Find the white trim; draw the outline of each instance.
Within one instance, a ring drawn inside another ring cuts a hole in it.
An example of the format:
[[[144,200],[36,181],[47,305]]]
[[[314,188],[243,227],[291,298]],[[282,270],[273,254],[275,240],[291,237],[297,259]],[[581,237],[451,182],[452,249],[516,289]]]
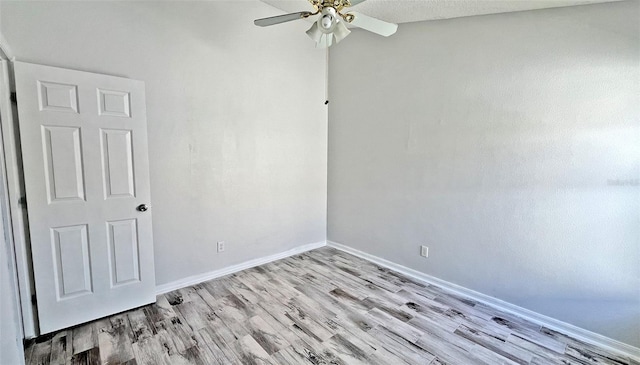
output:
[[[8,267],[11,274],[9,280],[11,284],[10,292],[1,294],[12,296],[16,312],[14,318],[3,318],[3,321],[11,322],[16,328],[17,336],[12,343],[16,344],[15,353],[21,364],[24,364],[24,349],[21,345],[24,338],[24,331],[22,321],[22,311],[19,290],[19,285],[16,267],[16,259],[13,235],[12,219],[7,176],[7,167],[5,159],[4,143],[0,143],[0,201],[1,213],[0,231],[1,243],[0,248],[1,252],[0,255],[6,255]],[[10,102],[8,93],[9,89],[7,80],[8,76],[8,61],[1,59],[0,64],[0,120],[10,120],[11,109],[6,107]],[[3,139],[5,130],[0,125],[0,142]]]
[[[296,247],[292,249],[279,253],[264,257],[251,260],[224,268],[196,275],[191,276],[164,284],[156,286],[156,295],[159,295],[193,285],[224,276],[268,263],[295,255],[318,248],[326,246],[326,241],[321,241]]]
[[[556,331],[561,332],[575,338],[633,358],[640,360],[640,348],[635,347],[562,321],[535,312],[501,300],[423,273],[364,252],[332,241],[327,240],[327,246],[340,250],[398,272],[414,279],[446,289],[455,293],[497,308],[506,312],[537,323]]]
[[[31,301],[33,292],[32,264],[29,244],[27,240],[26,226],[26,210],[19,202],[20,197],[24,196],[21,183],[22,167],[19,161],[20,152],[17,147],[17,134],[15,128],[17,124],[17,112],[9,99],[9,95],[12,88],[12,68],[8,61],[1,61],[2,66],[0,78],[0,92],[3,96],[0,102],[0,112],[3,116],[1,123],[5,162],[7,187],[9,195],[9,201],[16,266],[18,278],[22,316],[23,334],[27,339],[36,337],[39,333],[37,328],[35,308]]]

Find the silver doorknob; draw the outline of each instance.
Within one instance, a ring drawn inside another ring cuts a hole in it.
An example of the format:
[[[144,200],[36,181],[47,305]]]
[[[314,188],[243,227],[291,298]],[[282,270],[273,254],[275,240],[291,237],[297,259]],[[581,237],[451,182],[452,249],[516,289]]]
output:
[[[145,204],[139,204],[141,205],[137,206],[136,210],[141,211],[139,212],[144,212],[146,211],[151,207]]]

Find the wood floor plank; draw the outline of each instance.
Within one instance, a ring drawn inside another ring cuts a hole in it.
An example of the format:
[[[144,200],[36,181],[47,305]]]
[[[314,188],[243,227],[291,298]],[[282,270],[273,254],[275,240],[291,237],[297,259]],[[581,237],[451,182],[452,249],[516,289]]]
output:
[[[174,291],[164,294],[164,296],[170,305],[174,306],[183,302],[184,300],[181,295],[179,291]]]
[[[331,350],[340,358],[344,361],[349,364],[365,364],[369,363],[367,355],[364,350],[355,345],[346,338],[340,335],[341,334],[336,334],[323,343]]]
[[[288,311],[285,315],[293,322],[292,328],[297,331],[296,333],[300,336],[306,339],[313,339],[317,341],[322,342],[333,336],[334,333],[326,329],[318,322],[305,316],[295,315],[294,313],[294,318]]]
[[[263,301],[265,300],[257,293],[253,291],[238,278],[233,277],[229,280],[234,284],[229,286],[229,290],[234,294],[236,298],[240,299],[246,306],[251,306]]]
[[[368,272],[361,276],[363,281],[370,283],[370,285],[374,285],[380,289],[385,290],[390,293],[398,293],[403,288],[396,284],[382,279],[377,275]]]
[[[166,348],[161,343],[157,336],[151,336],[149,337],[140,337],[138,341],[134,342],[132,346],[136,361],[138,365],[172,365]]]
[[[155,328],[149,321],[143,309],[138,309],[127,312],[127,316],[132,333],[132,337],[131,339],[133,343],[149,338],[156,334]]]
[[[422,332],[422,335],[427,334],[433,334],[433,331],[443,331],[448,333],[452,333],[461,325],[459,324],[448,320],[442,319],[433,319],[430,317],[419,315],[409,321],[408,324],[414,327]]]
[[[443,363],[448,364],[481,364],[492,365],[493,363],[478,357],[474,350],[475,346],[471,343],[464,343],[457,338],[453,337],[447,331],[433,334],[426,335],[421,338],[415,343],[421,348],[434,355],[434,359],[437,364]]]
[[[173,307],[169,302],[165,295],[161,295],[156,297],[156,304],[148,306],[144,308],[144,312],[148,319],[151,324],[155,326],[157,322],[161,322],[176,316],[176,312]]]
[[[419,328],[421,328],[420,324],[424,319],[428,319],[432,322],[437,322],[440,326],[447,327],[452,332],[460,325],[459,321],[450,318],[443,314],[445,312],[439,312],[440,309],[435,310],[430,307],[423,306],[414,302],[409,302],[400,308],[400,309],[412,314],[414,317],[407,322]]]
[[[270,355],[290,345],[275,329],[259,316],[253,316],[247,322],[247,326],[250,332],[251,337]]]
[[[72,356],[72,341],[70,332],[64,330],[57,333],[52,337],[51,342],[51,350],[50,363],[57,365],[69,364]]]
[[[207,326],[210,320],[214,315],[214,309],[210,306],[199,296],[195,297],[191,297],[189,301],[185,301],[173,307],[179,315],[186,319],[189,325],[195,330],[201,329]]]
[[[548,365],[640,365],[626,356],[595,346],[436,286],[419,282],[365,260],[331,248],[321,248],[158,296],[156,303],[39,338],[26,344],[25,355],[26,364],[116,364],[120,365],[285,364],[455,365]]]
[[[367,314],[373,321],[404,339],[410,342],[415,343],[416,340],[421,337],[423,333],[419,330],[405,322],[399,320],[385,312],[382,311],[377,308],[370,310]]]
[[[543,347],[555,352],[564,352],[565,350],[566,344],[552,337],[545,336],[541,330],[537,331],[529,326],[509,325],[513,322],[505,321],[496,321],[492,318],[492,322],[500,326],[502,331],[508,331],[512,334],[518,334],[521,338],[525,338]],[[504,318],[503,316],[493,318]],[[498,330],[494,331],[498,333]]]
[[[361,302],[367,307],[377,309],[403,322],[407,322],[413,318],[411,314],[402,310],[399,306],[372,297],[368,297]]]
[[[274,361],[278,364],[289,365],[296,365],[308,362],[307,360],[294,351],[290,345],[289,347],[282,349],[275,353],[271,356]]]
[[[288,310],[285,316],[287,317],[306,334],[309,335],[319,341],[324,341],[331,337],[336,333],[336,329],[331,320],[333,317],[328,316],[321,311],[310,308],[297,298],[289,300]]]
[[[362,312],[354,310],[350,310],[348,308],[343,312],[339,312],[338,318],[341,320],[340,324],[347,330],[351,331],[355,333],[365,333],[375,327],[378,323],[377,321],[372,319],[370,315],[366,312]],[[361,332],[356,332],[355,328],[356,328]]]
[[[135,359],[132,346],[132,342],[133,334],[127,316],[123,314],[113,316],[103,322],[105,326],[95,326],[98,328],[98,344],[100,351],[100,359],[102,364],[111,365],[121,364],[131,360]]]
[[[270,292],[274,290],[264,284],[269,281],[265,279],[264,281],[265,277],[255,271],[251,271],[246,273],[242,276],[237,279],[250,289],[264,299],[266,299],[271,296]]]
[[[31,347],[32,345],[31,351],[27,351],[28,355],[28,360],[29,364],[44,365],[50,364],[51,356],[52,344],[51,337],[48,337],[42,340],[38,339],[32,342]]]
[[[235,300],[231,299],[234,295],[232,294],[229,296],[225,297],[218,301],[215,311],[215,316],[218,317],[233,334],[238,339],[243,337],[249,334],[249,331],[246,325],[245,320],[246,318],[244,314],[245,312],[238,308],[233,304],[229,303],[235,303]]]
[[[251,365],[270,365],[275,363],[271,361],[270,356],[251,335],[247,335],[236,341],[234,348],[242,364]]]
[[[316,301],[311,299],[305,295],[302,294],[293,298],[288,301],[289,306],[299,312],[305,312],[314,316],[317,320],[323,324],[330,330],[335,330],[335,325],[334,320],[336,317],[336,313],[329,307],[321,305]]]
[[[348,288],[346,290],[341,288],[336,288],[328,293],[333,296],[338,300],[353,309],[362,311],[366,312],[372,308],[372,306],[362,302],[361,298],[358,298],[356,295],[352,294]]]
[[[166,331],[172,340],[177,352],[184,355],[188,350],[198,346],[198,342],[195,338],[193,330],[198,328],[191,327],[186,320],[180,314],[178,316],[162,321],[162,330]]]
[[[90,323],[86,324],[75,327],[72,331],[72,354],[75,355],[81,352],[84,352],[97,346],[98,346],[97,339],[97,335],[95,331],[95,322]]]
[[[201,365],[212,365],[221,364],[218,360],[211,352],[207,347],[194,346],[189,348],[182,354],[184,358],[188,364]]]
[[[421,359],[416,362],[409,359],[399,357],[391,353],[381,346],[377,350],[372,353],[368,355],[368,359],[370,360],[372,364],[383,365],[387,365],[391,364],[398,365],[422,365],[426,364],[426,359]]]
[[[201,334],[204,329],[200,331],[192,333],[192,338],[196,341],[197,345],[187,351],[186,357],[188,358],[195,357],[197,351],[197,356],[203,360],[205,364],[217,365],[230,364],[231,362],[217,344],[208,337],[206,338]]]
[[[536,354],[541,354],[543,353],[550,356],[550,357],[555,358],[555,355],[564,355],[566,348],[566,344],[558,341],[540,341],[536,339],[528,338],[522,334],[515,333],[511,333],[507,338],[507,342],[512,343],[518,346]],[[540,342],[544,342],[544,345],[541,345]]]
[[[291,348],[294,351],[308,362],[312,364],[322,364],[343,365],[347,364],[323,344],[316,341],[312,338],[301,339],[303,338],[293,341]]]
[[[551,358],[546,354],[539,355],[535,355],[529,365],[543,365],[552,364],[575,365],[588,365],[590,364],[567,357],[561,356],[563,357],[557,357]]]
[[[508,359],[484,347],[479,345],[475,345],[473,349],[469,352],[473,357],[473,362],[499,365],[517,365],[517,363],[510,359]]]
[[[32,364],[36,362],[32,361],[33,356],[33,352],[34,352],[36,347],[34,343],[36,339],[26,340],[25,343],[24,353],[25,359],[25,364]],[[51,357],[51,352],[49,352],[49,360]]]
[[[200,283],[196,285],[179,289],[176,291],[179,293],[183,303],[191,302],[191,301],[200,299],[201,297],[197,294],[197,289],[201,288],[201,287]]]
[[[272,300],[274,301],[267,301],[259,303],[259,306],[266,312],[277,320],[277,321],[285,326],[292,326],[295,322],[287,315],[288,307],[278,301]]]
[[[201,284],[203,288],[207,290],[215,299],[218,299],[230,294],[231,294],[223,280],[212,280]]]
[[[80,352],[73,355],[71,359],[71,365],[101,365],[100,355],[100,351],[99,347],[95,347],[84,351]]]
[[[605,349],[589,344],[548,328],[543,327],[540,331],[546,338],[550,338],[567,344],[567,348],[571,347],[573,349],[581,351],[585,351],[589,354],[594,354],[606,359],[610,359],[607,361],[614,361],[614,363],[625,363],[629,362],[628,357],[615,354]],[[587,355],[584,357],[588,358],[592,355]]]
[[[224,326],[219,327],[207,327],[197,331],[211,352],[218,360],[221,364],[236,364],[240,361],[232,348],[233,344],[238,340],[234,337],[230,336],[230,331]]]
[[[629,360],[626,358],[620,356],[610,355],[602,355],[587,348],[579,347],[572,344],[568,344],[566,349],[565,354],[570,357],[577,360],[581,360],[590,364],[601,365],[601,364],[614,365],[626,364]]]
[[[533,354],[510,343],[508,343],[503,339],[485,332],[470,328],[464,325],[460,325],[453,333],[490,350],[521,365],[527,365],[533,359]]]
[[[437,317],[444,319],[436,321],[439,323],[443,323],[447,321],[446,319],[454,323],[461,325],[465,325],[472,328],[479,329],[489,332],[498,337],[504,340],[513,332],[512,328],[507,324],[510,322],[500,321],[493,321],[490,319],[484,319],[475,316],[473,310],[463,312],[454,308],[449,309],[442,314],[442,316]],[[537,334],[537,332],[526,328],[529,334]],[[425,317],[429,315],[421,314]]]
[[[427,364],[435,358],[435,356],[416,343],[391,331],[384,327],[379,326],[368,332],[381,343],[381,348],[408,363],[415,364]]]
[[[177,358],[178,359],[182,360],[182,356],[175,343],[180,340],[171,336],[165,329],[160,329],[154,337],[157,339],[161,346],[169,357],[172,363],[175,363]]]

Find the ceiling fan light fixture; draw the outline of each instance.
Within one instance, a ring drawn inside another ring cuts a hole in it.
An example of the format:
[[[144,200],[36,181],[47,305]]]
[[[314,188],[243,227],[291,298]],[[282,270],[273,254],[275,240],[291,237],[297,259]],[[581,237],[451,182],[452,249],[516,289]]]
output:
[[[308,18],[319,15],[310,28],[306,32],[309,37],[316,43],[316,48],[326,48],[340,41],[350,34],[350,32],[345,23],[387,37],[393,34],[397,31],[397,24],[390,23],[355,12],[350,11],[350,7],[361,3],[367,0],[309,0],[315,11],[313,12],[305,11],[254,20],[255,25],[263,27]]]
[[[329,48],[334,42],[333,43],[334,38],[334,34],[330,33],[332,34],[322,34],[320,39],[316,44],[316,48],[321,48],[319,49],[325,48]]]
[[[333,40],[334,36],[333,34],[327,34],[326,37],[326,46],[327,48],[331,46],[333,44]]]
[[[338,43],[352,32],[345,26],[344,22],[339,22],[336,26],[333,34],[335,35],[336,43]]]
[[[316,22],[314,22],[311,27],[310,27],[306,33],[314,42],[318,43],[323,35],[324,35],[324,33],[320,31]]]
[[[337,14],[336,10],[332,7],[326,7],[322,9],[321,15],[316,22],[316,23],[321,31],[326,34],[332,33],[335,27],[338,22]]]
[[[316,43],[315,47],[318,48],[326,48],[327,38],[327,34],[324,34],[324,32],[321,36],[319,41],[317,42]]]

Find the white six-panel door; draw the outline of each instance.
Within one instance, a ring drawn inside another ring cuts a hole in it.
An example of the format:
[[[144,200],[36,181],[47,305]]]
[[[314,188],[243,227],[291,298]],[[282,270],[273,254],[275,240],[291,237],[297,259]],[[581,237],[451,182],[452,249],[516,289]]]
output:
[[[23,158],[30,238],[35,279],[40,333],[47,333],[153,302],[155,295],[151,211],[137,208],[143,204],[150,205],[150,200],[144,83],[135,80],[25,63],[15,62],[15,70],[21,147]]]

